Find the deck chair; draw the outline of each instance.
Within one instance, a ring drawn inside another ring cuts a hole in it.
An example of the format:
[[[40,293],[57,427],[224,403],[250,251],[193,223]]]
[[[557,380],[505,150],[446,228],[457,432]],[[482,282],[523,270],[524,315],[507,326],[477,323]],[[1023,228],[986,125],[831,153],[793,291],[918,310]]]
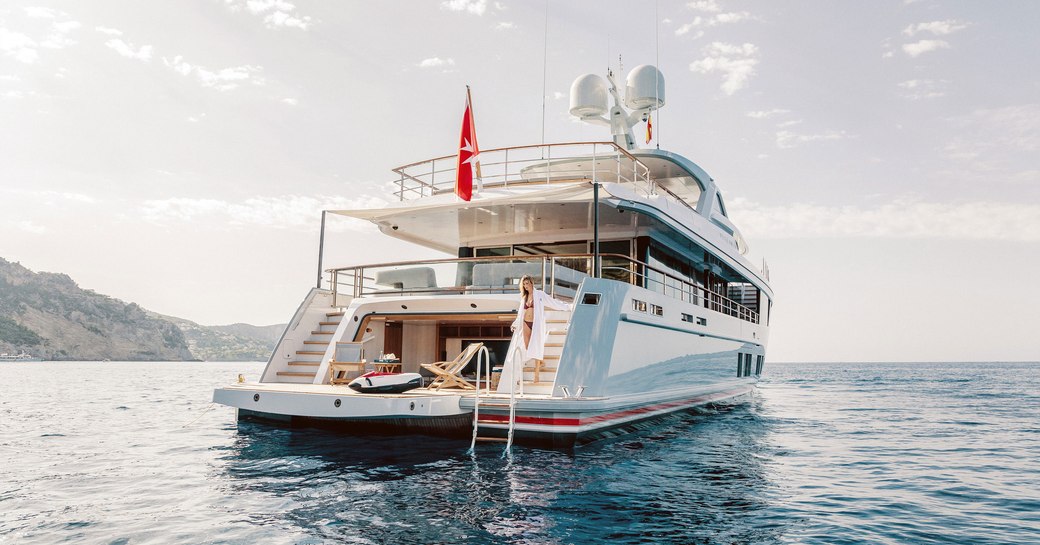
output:
[[[337,342],[336,349],[333,359],[329,363],[329,384],[339,384],[348,383],[363,372],[365,367],[363,343],[357,342]],[[358,373],[354,376],[352,373]]]
[[[469,390],[476,388],[460,376],[461,371],[467,366],[477,352],[483,345],[483,343],[470,343],[454,360],[422,364],[421,367],[433,373],[436,377],[426,388],[433,390],[444,388],[453,387]]]

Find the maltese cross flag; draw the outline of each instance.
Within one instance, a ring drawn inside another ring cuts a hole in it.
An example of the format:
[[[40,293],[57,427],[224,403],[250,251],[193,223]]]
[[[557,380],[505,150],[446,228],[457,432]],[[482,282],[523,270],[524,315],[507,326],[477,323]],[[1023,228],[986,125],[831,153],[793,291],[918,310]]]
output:
[[[479,161],[479,151],[475,131],[475,126],[472,109],[471,99],[468,86],[467,87],[467,97],[461,132],[457,163],[457,175],[455,189],[455,194],[466,201],[471,201],[474,177],[480,178]]]

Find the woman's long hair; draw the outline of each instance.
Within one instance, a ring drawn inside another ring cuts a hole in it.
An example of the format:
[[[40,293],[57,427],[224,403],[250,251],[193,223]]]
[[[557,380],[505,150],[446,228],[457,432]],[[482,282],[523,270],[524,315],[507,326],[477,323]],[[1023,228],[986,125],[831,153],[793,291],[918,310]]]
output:
[[[525,288],[525,281],[530,280],[532,283],[532,290],[533,288],[533,278],[529,275],[524,275],[520,278],[519,285],[519,290],[522,296],[522,300],[526,303],[528,300],[528,298],[533,296],[533,294],[527,292]]]

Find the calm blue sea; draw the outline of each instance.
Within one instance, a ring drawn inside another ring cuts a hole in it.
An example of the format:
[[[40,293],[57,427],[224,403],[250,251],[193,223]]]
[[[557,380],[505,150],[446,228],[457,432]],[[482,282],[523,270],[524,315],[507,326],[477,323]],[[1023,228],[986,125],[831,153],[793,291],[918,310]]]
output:
[[[573,543],[818,544],[1040,544],[1040,363],[767,364],[766,377],[751,403],[672,416],[650,430],[566,452],[514,447],[512,458],[501,458],[501,445],[483,445],[472,458],[464,441],[426,438],[353,438],[313,431],[292,431],[235,422],[231,409],[210,404],[211,390],[243,373],[255,381],[261,363],[0,363],[0,544],[165,544],[172,543],[299,544],[339,543],[392,544],[466,543],[569,544]]]

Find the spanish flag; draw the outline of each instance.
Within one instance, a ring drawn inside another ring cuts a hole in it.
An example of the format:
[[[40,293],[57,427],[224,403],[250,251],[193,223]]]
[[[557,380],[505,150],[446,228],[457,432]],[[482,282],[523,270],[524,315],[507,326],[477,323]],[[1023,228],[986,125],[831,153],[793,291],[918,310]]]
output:
[[[648,113],[646,124],[646,143],[649,144],[652,139],[652,116]]]

